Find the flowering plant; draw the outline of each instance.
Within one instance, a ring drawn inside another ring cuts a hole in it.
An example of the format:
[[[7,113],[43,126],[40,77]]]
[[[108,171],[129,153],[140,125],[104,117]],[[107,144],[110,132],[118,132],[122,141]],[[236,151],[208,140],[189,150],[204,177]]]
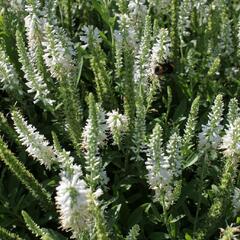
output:
[[[174,240],[237,239],[239,234],[240,194],[239,156],[240,152],[240,121],[238,95],[239,88],[240,8],[239,1],[215,0],[211,1],[169,0],[93,0],[89,1],[73,0],[64,1],[34,0],[0,0],[0,161],[0,239],[33,239],[64,240],[68,239],[87,240],[143,240],[170,239]]]

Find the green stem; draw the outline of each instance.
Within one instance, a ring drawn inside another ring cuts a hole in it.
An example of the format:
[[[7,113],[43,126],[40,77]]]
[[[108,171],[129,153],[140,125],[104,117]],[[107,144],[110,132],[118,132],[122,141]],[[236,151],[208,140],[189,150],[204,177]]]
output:
[[[166,227],[170,237],[170,239],[175,239],[174,235],[173,237],[172,234],[171,228],[168,218],[168,214],[165,202],[164,194],[165,195],[164,193],[160,194],[162,195],[162,200],[161,204],[163,208],[163,211],[164,223]]]
[[[207,152],[205,152],[203,162],[201,169],[200,176],[200,183],[198,195],[197,207],[194,223],[193,232],[197,231],[196,230],[197,225],[198,221],[199,214],[201,207],[202,196],[203,182],[205,173],[206,165],[207,161],[208,163],[208,157]]]

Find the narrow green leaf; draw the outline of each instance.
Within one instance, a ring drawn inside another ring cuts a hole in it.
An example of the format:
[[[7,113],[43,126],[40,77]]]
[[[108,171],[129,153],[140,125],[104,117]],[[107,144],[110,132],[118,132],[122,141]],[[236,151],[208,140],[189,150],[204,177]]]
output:
[[[17,235],[17,234],[9,232],[8,230],[0,226],[0,239],[5,240],[24,240]]]
[[[53,208],[50,195],[26,168],[14,155],[8,148],[4,141],[3,140],[1,136],[0,138],[0,160],[2,160],[9,168],[12,173],[16,175],[16,176],[22,183],[31,193],[39,202],[43,209],[47,211]]]

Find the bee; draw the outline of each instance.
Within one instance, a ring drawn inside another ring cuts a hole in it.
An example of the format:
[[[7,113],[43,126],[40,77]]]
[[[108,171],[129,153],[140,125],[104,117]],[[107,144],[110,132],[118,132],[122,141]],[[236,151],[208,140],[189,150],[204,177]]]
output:
[[[165,61],[164,63],[160,63],[159,65],[159,63],[155,65],[153,71],[154,69],[154,74],[160,77],[164,76],[165,74],[169,74],[173,73],[174,69],[174,65],[172,63]]]

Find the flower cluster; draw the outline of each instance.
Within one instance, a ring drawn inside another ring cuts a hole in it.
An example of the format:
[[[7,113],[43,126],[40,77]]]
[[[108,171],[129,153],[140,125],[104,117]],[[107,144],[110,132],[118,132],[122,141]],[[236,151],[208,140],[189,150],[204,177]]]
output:
[[[129,15],[133,22],[134,20],[136,24],[137,23],[137,21],[143,22],[141,21],[145,18],[147,11],[146,1],[144,0],[130,0],[128,4]]]
[[[191,21],[191,15],[193,6],[192,2],[188,0],[184,0],[183,2],[182,0],[180,7],[180,11],[178,23],[178,27],[181,43],[183,46],[184,44],[184,37],[186,37],[190,35],[190,32],[189,32],[191,25],[190,27]]]
[[[169,162],[171,170],[172,170],[173,174],[173,175],[176,179],[180,177],[182,173],[182,157],[180,152],[181,146],[181,137],[176,133],[174,133],[170,138],[167,145],[166,150],[167,156],[165,157],[167,162]]]
[[[135,159],[137,161],[144,161],[140,153],[145,151],[146,143],[145,145],[146,135],[146,119],[145,121],[146,115],[146,108],[144,103],[144,99],[143,88],[141,84],[139,84],[139,89],[137,93],[136,91],[136,116],[134,120],[134,129],[132,137],[132,142],[133,140],[134,145],[132,148],[132,149],[134,153],[134,157],[131,159]]]
[[[94,191],[91,187],[90,188],[84,179],[80,165],[74,164],[74,159],[66,149],[62,149],[58,141],[57,137],[54,132],[53,136],[54,146],[54,151],[56,155],[59,165],[61,169],[60,176],[61,179],[57,188],[56,189],[56,197],[55,197],[57,208],[60,214],[60,220],[62,228],[66,230],[71,230],[73,238],[78,238],[81,236],[88,236],[94,227],[94,216],[96,209],[101,210],[98,198],[103,194],[102,189],[98,188]]]
[[[14,122],[15,128],[19,136],[19,138],[23,145],[27,147],[26,151],[30,154],[29,155],[38,160],[41,164],[45,165],[47,169],[51,169],[52,165],[57,162],[57,160],[53,149],[49,144],[48,140],[46,140],[44,136],[38,133],[38,132],[35,127],[27,123],[22,116],[19,111],[13,111],[12,114],[12,118]]]
[[[66,77],[74,76],[75,72],[74,70],[75,68],[75,63],[73,59],[75,53],[72,42],[69,39],[66,35],[66,34],[62,29],[52,25],[50,23],[46,23],[44,27],[44,34],[45,32],[44,39],[42,43],[44,47],[44,57],[45,63],[49,70],[53,78],[62,79]]]
[[[23,11],[24,10],[25,0],[13,0],[9,1],[11,8],[15,10],[16,11]]]
[[[95,189],[100,185],[105,185],[108,181],[101,157],[99,155],[99,147],[105,145],[107,127],[105,117],[105,113],[102,109],[100,105],[96,103],[92,94],[90,94],[89,99],[89,117],[86,125],[83,131],[83,141],[82,145],[85,151],[86,165],[86,169],[88,173],[86,177],[88,181],[88,184],[93,188],[91,189]]]
[[[97,120],[96,118],[97,129],[92,129],[96,126],[93,125],[95,124],[92,119],[88,118],[85,126],[83,132],[83,138],[82,145],[87,151],[89,147],[89,143],[91,138],[91,133],[92,135],[93,131],[96,136],[96,142],[97,146],[101,146],[105,145],[105,141],[107,138],[106,132],[107,128],[105,116],[105,112],[103,110],[100,105],[97,105]]]
[[[195,134],[197,123],[198,112],[199,108],[199,104],[200,98],[198,97],[193,101],[190,112],[186,125],[184,132],[182,144],[182,147],[183,151],[187,152],[191,149],[193,145],[192,143],[192,139]]]
[[[116,145],[120,146],[121,138],[123,133],[124,134],[127,130],[128,126],[128,120],[126,116],[119,113],[118,111],[114,110],[112,112],[108,112],[107,115],[108,117],[106,122],[108,127],[110,130],[113,136],[113,140],[114,140],[113,144]]]
[[[153,9],[156,13],[157,14],[167,14],[169,12],[170,8],[171,0],[148,0],[148,2],[149,2],[152,7],[153,5]]]
[[[234,122],[230,123],[227,130],[226,130],[225,134],[222,138],[222,141],[221,148],[225,150],[223,152],[225,156],[239,156],[240,154],[240,118],[237,118]]]
[[[143,85],[146,89],[148,84],[147,76],[148,78],[147,70],[149,63],[150,54],[151,44],[152,31],[151,30],[151,21],[150,16],[147,16],[146,19],[144,28],[143,35],[141,39],[139,48],[138,52],[135,57],[134,70],[133,75],[134,73],[134,80],[136,83],[140,83],[143,84]]]
[[[222,118],[223,108],[222,95],[218,95],[215,100],[213,107],[212,105],[212,109],[211,113],[208,116],[208,122],[206,125],[202,125],[202,131],[199,135],[199,148],[201,149],[206,148],[213,149],[217,149],[219,145],[221,142],[221,137],[220,135],[222,131],[223,127],[221,124]]]
[[[114,32],[114,36],[113,36],[115,40],[115,70],[116,78],[120,78],[121,74],[121,72],[123,65],[123,58],[122,54],[123,50],[123,37],[120,31],[116,30]]]
[[[130,0],[127,7],[127,11],[120,14],[118,14],[118,22],[120,29],[121,34],[128,44],[128,46],[135,50],[137,50],[139,46],[138,39],[140,39],[141,32],[142,30],[142,26],[147,13],[147,9],[146,2],[145,0]]]
[[[82,47],[93,46],[96,44],[99,44],[103,41],[102,40],[100,37],[100,32],[98,28],[96,26],[95,29],[92,25],[88,26],[86,26],[86,25],[82,27],[82,33],[80,37],[80,39],[85,45]]]
[[[146,163],[146,167],[148,171],[148,175],[147,176],[150,187],[155,191],[155,197],[158,201],[161,197],[161,195],[165,194],[173,189],[169,189],[170,183],[171,183],[172,173],[170,169],[170,164],[165,157],[165,155],[163,151],[162,142],[162,128],[157,124],[153,130],[148,147],[149,148],[148,157]]]
[[[226,4],[223,4],[223,2],[218,5],[220,8],[221,21],[221,25],[219,34],[219,38],[220,40],[218,44],[219,49],[220,49],[223,56],[231,56],[234,50],[233,39],[232,34],[233,36],[231,25],[231,21],[229,18],[228,13],[226,9]]]
[[[210,8],[208,2],[207,4],[207,0],[202,0],[204,1],[198,1],[194,2],[193,6],[195,7],[199,14],[199,25],[202,26],[202,25],[207,23],[209,15]],[[220,4],[218,3],[217,3],[218,5]]]
[[[227,116],[228,126],[232,124],[240,115],[238,114],[240,114],[240,110],[238,104],[238,100],[236,98],[232,98],[229,103],[228,108],[228,112]]]
[[[163,63],[171,58],[172,53],[171,52],[171,43],[168,31],[169,30],[161,28],[160,30],[155,43],[154,44],[151,51],[151,55],[150,60],[151,58],[150,69],[148,70],[150,77],[152,74],[153,76],[155,72],[154,71],[156,64],[160,64]]]
[[[11,63],[9,58],[6,54],[4,50],[1,47],[0,50],[0,82],[2,82],[4,90],[15,91],[20,95],[24,94],[23,93],[23,89],[22,91],[21,85],[19,81],[18,76],[13,65]]]
[[[137,34],[136,30],[132,24],[130,17],[126,14],[119,14],[118,23],[120,27],[120,32],[123,39],[127,42],[129,47],[135,49],[137,49],[138,46],[137,41]],[[114,36],[120,36],[118,35],[120,34],[116,35]]]
[[[29,40],[35,41],[36,40],[35,37],[39,38],[36,35],[36,29],[38,32],[37,28],[41,28],[38,30],[41,30],[43,26],[44,25],[40,25],[45,21],[39,16],[43,15],[42,11],[40,11],[41,5],[39,1],[38,0],[34,0],[36,1],[33,1],[28,5],[25,6],[25,10],[28,14],[25,18],[24,20],[26,29],[27,29],[27,33]],[[31,47],[30,45],[29,47]]]
[[[44,80],[42,76],[39,72],[35,67],[34,63],[31,60],[31,58],[28,52],[27,52],[23,38],[20,32],[18,30],[16,34],[18,52],[19,54],[19,59],[22,65],[22,69],[24,73],[24,76],[28,82],[26,84],[29,89],[28,92],[31,93],[35,93],[34,99],[34,103],[36,103],[39,101],[43,102],[46,106],[52,106],[54,102],[55,101],[49,98],[49,93],[50,93]]]
[[[63,170],[60,175],[61,179],[57,188],[56,189],[56,194],[55,201],[56,199],[57,208],[60,214],[60,219],[62,228],[66,230],[71,230],[73,233],[73,237],[79,236],[81,232],[88,230],[92,221],[92,217],[89,211],[89,200],[90,190],[87,186],[85,181],[79,178],[82,176],[81,168],[72,166],[71,173],[67,172]]]
[[[225,229],[221,228],[220,229],[221,232],[219,240],[238,240],[240,236],[240,226],[233,226],[236,224],[231,224],[231,225],[226,227]]]
[[[41,15],[45,15],[45,13],[43,13],[39,10],[40,8],[40,3],[39,1],[35,1],[33,5],[27,5],[25,9],[28,14],[25,18],[25,23],[26,33],[28,41],[29,52],[33,61],[37,64],[39,59],[37,58],[42,58],[43,51],[42,47],[43,35],[43,27],[46,21],[45,17],[41,17]]]
[[[166,150],[166,154],[164,153],[162,141],[162,130],[160,125],[156,124],[150,139],[148,146],[148,157],[146,163],[146,167],[148,171],[147,177],[150,186],[155,192],[155,199],[159,201],[163,204],[168,208],[175,200],[175,188],[177,188],[179,178],[182,172],[182,158],[180,155],[180,146],[181,138],[175,133],[171,136],[167,145]]]

